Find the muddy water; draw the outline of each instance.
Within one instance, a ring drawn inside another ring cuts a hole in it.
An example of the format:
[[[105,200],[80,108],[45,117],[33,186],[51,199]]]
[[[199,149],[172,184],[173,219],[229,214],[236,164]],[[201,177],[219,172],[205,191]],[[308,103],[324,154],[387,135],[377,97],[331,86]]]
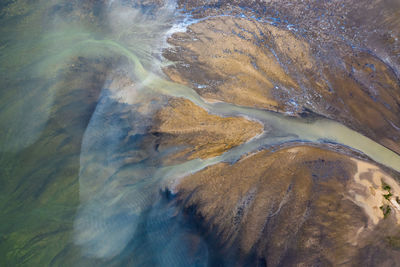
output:
[[[96,266],[100,265],[165,266],[206,266],[212,261],[207,246],[195,227],[186,224],[184,216],[178,212],[165,194],[160,194],[160,190],[172,186],[177,178],[222,161],[235,161],[243,155],[268,146],[295,141],[322,143],[328,142],[340,144],[363,153],[372,159],[400,172],[400,157],[390,150],[336,122],[323,119],[304,120],[270,112],[223,103],[207,103],[192,89],[166,81],[160,69],[165,63],[160,56],[168,35],[193,22],[179,14],[173,1],[160,7],[156,5],[114,0],[115,1],[71,3],[67,1],[42,1],[32,2],[16,1],[2,7],[1,36],[8,36],[0,42],[1,72],[0,111],[1,217],[0,228],[0,265],[36,265],[40,264]],[[233,149],[218,157],[206,160],[192,160],[176,166],[166,166],[161,163],[161,154],[154,149],[148,137],[154,113],[165,105],[167,95],[183,97],[206,109],[211,113],[223,116],[243,116],[264,123],[265,132],[247,143]],[[126,76],[131,84],[117,87],[112,82]]]

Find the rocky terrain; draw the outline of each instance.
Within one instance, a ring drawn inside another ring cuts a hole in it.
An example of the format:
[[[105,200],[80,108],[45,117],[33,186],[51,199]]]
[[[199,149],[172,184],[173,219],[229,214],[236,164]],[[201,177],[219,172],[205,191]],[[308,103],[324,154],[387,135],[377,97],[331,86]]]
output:
[[[168,41],[174,46],[164,53],[165,57],[176,63],[165,70],[166,74],[174,81],[189,85],[205,98],[281,112],[294,116],[307,112],[313,112],[341,122],[349,127],[366,135],[394,151],[400,152],[399,141],[400,118],[396,115],[400,113],[399,82],[395,66],[378,57],[374,51],[367,48],[350,44],[343,39],[340,43],[335,36],[322,41],[283,27],[262,21],[268,17],[256,18],[245,12],[241,15],[227,15],[211,16],[191,25],[187,32],[174,34]],[[307,30],[320,38],[325,31],[315,27]],[[337,29],[333,33],[341,34]],[[216,8],[221,13],[221,8]]]
[[[177,187],[178,197],[189,214],[193,214],[195,220],[199,221],[209,239],[218,244],[216,247],[226,265],[295,266],[321,266],[353,265],[372,266],[394,266],[400,257],[399,248],[395,240],[399,239],[400,206],[398,176],[392,177],[378,167],[366,162],[334,152],[310,146],[295,146],[275,151],[264,151],[245,157],[233,165],[222,163],[207,168],[197,173],[182,179]]]
[[[300,117],[312,113],[338,121],[400,154],[400,102],[398,22],[400,6],[393,1],[338,2],[282,1],[220,1],[216,2],[180,1],[180,7],[196,19],[186,31],[173,34],[168,40],[171,47],[164,51],[164,56],[174,62],[163,70],[171,80],[191,87],[208,102],[221,101]],[[252,266],[395,266],[400,256],[398,251],[400,207],[398,173],[387,174],[380,167],[323,146],[318,147],[301,145],[262,151],[246,156],[236,163],[219,163],[180,180],[174,191],[188,216],[198,223],[215,251],[221,265]]]
[[[239,145],[262,133],[262,125],[256,122],[250,121],[244,118],[234,117],[226,118],[208,114],[205,110],[200,108],[188,100],[173,98],[168,101],[168,105],[160,110],[155,116],[153,127],[151,133],[159,137],[159,141],[156,148],[160,150],[178,146],[184,147],[183,150],[169,156],[168,159],[182,157],[187,160],[198,158],[211,158],[219,155],[234,147]]]
[[[400,159],[400,6],[397,0],[329,1],[295,0],[188,0],[168,1],[159,0],[45,1],[8,0],[0,4],[1,37],[0,46],[0,217],[6,219],[0,222],[0,265],[9,266],[356,266],[397,266],[400,261],[400,176],[398,163]]]

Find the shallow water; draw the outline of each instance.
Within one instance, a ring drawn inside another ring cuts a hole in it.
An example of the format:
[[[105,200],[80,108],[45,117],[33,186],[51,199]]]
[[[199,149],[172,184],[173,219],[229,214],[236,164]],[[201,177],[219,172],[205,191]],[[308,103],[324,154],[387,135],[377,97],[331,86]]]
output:
[[[324,119],[307,119],[290,118],[280,114],[223,103],[208,104],[191,89],[168,81],[162,75],[161,66],[169,63],[162,60],[161,53],[168,35],[193,21],[180,15],[172,1],[160,8],[154,5],[141,5],[135,2],[114,0],[95,4],[95,8],[88,9],[84,2],[55,1],[17,2],[21,8],[3,7],[0,36],[8,36],[0,42],[1,75],[0,102],[0,200],[1,205],[0,240],[0,265],[40,265],[44,264],[61,265],[203,266],[211,263],[212,253],[194,225],[189,224],[165,193],[159,193],[180,177],[221,161],[234,161],[246,154],[268,146],[294,141],[341,144],[363,153],[372,159],[400,172],[400,157],[390,150],[336,122]],[[162,153],[155,150],[148,132],[152,123],[151,116],[165,104],[167,95],[184,97],[214,114],[225,116],[242,116],[259,121],[265,125],[265,132],[260,136],[218,157],[206,160],[195,159],[173,167],[161,164]],[[112,82],[126,76],[133,85],[119,87]]]

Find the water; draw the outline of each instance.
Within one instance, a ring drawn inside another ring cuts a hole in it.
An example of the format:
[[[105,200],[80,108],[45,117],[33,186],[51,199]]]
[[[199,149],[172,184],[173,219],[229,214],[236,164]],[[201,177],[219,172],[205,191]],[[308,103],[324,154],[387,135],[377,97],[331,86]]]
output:
[[[211,252],[195,226],[188,224],[186,218],[167,195],[159,192],[179,178],[221,161],[236,161],[243,155],[261,148],[286,142],[299,141],[319,143],[330,142],[344,145],[365,154],[374,160],[400,172],[400,157],[390,150],[336,122],[324,119],[306,120],[286,117],[275,113],[223,103],[208,104],[190,88],[167,81],[162,75],[161,68],[165,63],[160,55],[167,36],[175,30],[182,30],[183,24],[194,22],[177,13],[174,1],[160,7],[133,2],[115,0],[95,3],[87,2],[54,1],[18,2],[20,9],[12,8],[13,4],[2,8],[0,54],[1,65],[0,112],[0,204],[0,265],[64,265],[97,266],[101,265],[162,266],[204,266],[210,263]],[[213,114],[224,116],[244,116],[264,124],[265,130],[262,135],[215,158],[204,160],[197,159],[174,166],[163,165],[161,159],[165,155],[155,150],[149,132],[153,115],[166,104],[167,96],[185,97]],[[127,82],[118,83],[122,76]]]

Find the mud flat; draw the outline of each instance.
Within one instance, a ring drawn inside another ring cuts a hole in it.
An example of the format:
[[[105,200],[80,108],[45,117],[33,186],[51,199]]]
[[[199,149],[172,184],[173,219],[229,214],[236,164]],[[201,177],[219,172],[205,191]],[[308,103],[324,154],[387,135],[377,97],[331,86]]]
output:
[[[179,199],[189,214],[194,214],[194,219],[201,223],[203,229],[210,242],[216,242],[220,253],[227,259],[225,263],[236,265],[264,263],[269,266],[302,264],[310,266],[319,262],[325,265],[381,263],[386,266],[396,263],[400,258],[399,249],[389,242],[387,238],[397,239],[399,227],[398,219],[399,215],[396,198],[399,194],[398,177],[391,177],[374,165],[334,152],[307,146],[297,146],[273,152],[262,151],[244,158],[233,165],[222,163],[207,168],[182,180],[177,187]],[[387,216],[380,206],[390,206],[391,211]],[[384,198],[388,193],[384,185],[388,185],[392,194],[388,199]]]

